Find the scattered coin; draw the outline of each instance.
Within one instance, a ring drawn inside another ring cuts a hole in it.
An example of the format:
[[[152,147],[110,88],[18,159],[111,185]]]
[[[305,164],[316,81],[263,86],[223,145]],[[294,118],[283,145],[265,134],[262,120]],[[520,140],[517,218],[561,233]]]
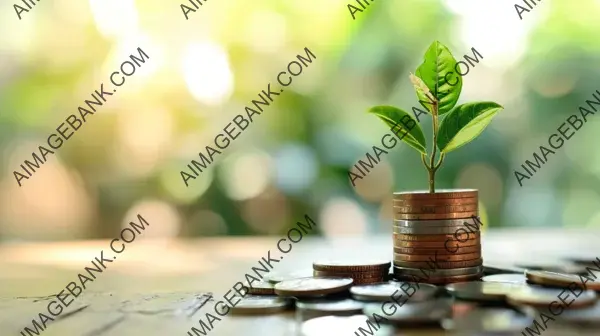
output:
[[[510,309],[500,308],[479,308],[470,310],[463,315],[455,316],[451,319],[445,319],[442,323],[444,329],[463,333],[466,332],[504,333],[513,332],[519,332],[531,325],[533,318]]]
[[[315,270],[313,272],[313,276],[341,277],[352,278],[356,280],[361,279],[382,278],[388,275],[388,271],[383,272],[379,271],[371,272],[337,272],[321,271]]]
[[[519,285],[507,283],[481,282],[464,282],[462,283],[455,283],[446,286],[446,290],[455,297],[464,300],[504,302],[508,293],[516,289]]]
[[[567,262],[543,261],[539,261],[534,263],[517,263],[516,266],[530,270],[535,270],[556,272],[563,273],[578,274],[582,273],[584,274],[588,272],[585,267],[581,265],[578,265]]]
[[[493,274],[495,275],[490,275],[482,277],[481,281],[488,282],[513,283],[514,284],[525,284],[527,283],[527,279],[524,274]]]
[[[403,287],[406,291],[410,287],[417,288],[410,297],[410,302],[426,301],[436,296],[439,291],[438,287],[430,284],[422,283],[413,283],[391,282],[383,282],[374,284],[354,286],[350,288],[350,293],[354,299],[362,301],[379,301],[383,302],[392,300],[392,296],[397,299],[400,295],[406,296],[406,294],[402,289]]]
[[[427,190],[421,190],[406,192],[394,192],[393,197],[394,199],[411,200],[419,200],[442,199],[472,198],[478,198],[478,191],[475,189],[437,189],[435,193],[431,193]]]
[[[391,262],[384,260],[376,260],[354,261],[343,261],[327,260],[325,261],[319,261],[313,262],[313,270],[319,271],[338,272],[363,272],[382,271],[388,272],[391,265]]]
[[[593,290],[600,291],[600,282],[595,282],[592,276],[592,282],[583,276],[572,274],[568,274],[545,271],[526,271],[525,275],[528,281],[532,283],[544,286],[550,286],[566,288],[575,283],[580,287]]]
[[[416,268],[402,267],[394,266],[394,273],[401,275],[409,275],[422,276],[425,274],[431,277],[445,277],[450,276],[473,275],[478,275],[482,273],[482,267],[480,266],[460,268],[448,269],[438,269],[420,268]]]
[[[353,285],[361,285],[372,284],[377,283],[384,282],[390,279],[389,275],[384,277],[375,278],[361,279],[355,279]]]
[[[448,248],[445,247],[441,248],[426,248],[404,247],[394,247],[394,253],[405,254],[413,254],[430,255],[434,256],[437,252],[438,255],[459,254],[472,253],[481,251],[481,245],[465,246],[455,246],[448,244]]]
[[[311,277],[313,273],[313,271],[309,269],[299,270],[301,271],[279,272],[274,272],[266,274],[263,278],[265,280],[272,283],[276,283],[284,281],[302,278]]]
[[[433,257],[430,255],[403,254],[394,253],[394,262],[403,261],[411,262],[418,261],[422,261],[422,262],[434,260],[440,262],[462,261],[475,260],[481,260],[481,252],[475,252],[473,253],[462,254],[442,255],[438,255],[437,257]]]
[[[367,321],[368,317],[364,315],[356,315],[348,317],[327,316],[311,319],[302,323],[301,330],[301,336],[320,336],[343,335],[353,335],[360,328],[368,328],[366,321]],[[390,326],[382,325],[376,331],[376,336],[393,336],[393,330]]]
[[[447,213],[425,214],[416,214],[394,213],[394,219],[414,220],[443,219],[465,219],[474,216],[478,216],[478,211],[468,211],[464,212],[453,212]]]
[[[325,295],[337,293],[345,291],[351,287],[353,283],[353,279],[349,278],[323,277],[311,277],[309,278],[304,278],[284,281],[280,282],[275,285],[275,294],[282,296],[288,296],[305,297]]]
[[[275,295],[274,289],[274,285],[271,283],[265,281],[261,281],[259,282],[253,282],[251,286],[246,283],[243,285],[249,288],[248,289],[249,294],[260,295]]]
[[[318,300],[298,301],[296,303],[296,308],[303,311],[321,313],[329,315],[348,316],[362,313],[362,311],[364,304],[360,302],[350,299],[327,300],[323,299]]]
[[[467,212],[478,212],[478,205],[476,202],[475,204],[461,205],[439,205],[435,206],[429,205],[406,205],[402,206],[398,205],[394,205],[393,208],[394,212],[398,214],[437,214],[444,213]]]
[[[451,316],[451,301],[447,299],[437,299],[433,300],[413,303],[409,302],[401,306],[395,305],[395,311],[390,307],[383,307],[381,303],[366,304],[363,311],[371,320],[375,314],[386,318],[381,323],[388,323],[402,325],[412,325],[439,324],[442,319]]]
[[[281,298],[276,296],[259,296],[247,295],[238,302],[236,306],[231,308],[232,314],[247,315],[258,314],[262,315],[282,312],[293,304],[290,300]]]
[[[564,290],[560,289],[529,286],[520,286],[511,291],[507,295],[507,299],[508,303],[515,306],[524,305],[528,305],[536,307],[547,307],[552,302],[558,300],[558,295],[565,295],[560,293]],[[596,292],[588,290],[582,293],[570,304],[569,308],[578,308],[592,305],[596,300]]]
[[[427,248],[446,249],[451,252],[457,248],[469,246],[476,246],[480,245],[480,240],[479,238],[463,240],[461,236],[461,241],[456,240],[456,238],[452,237],[448,237],[445,239],[441,239],[437,241],[409,241],[398,239],[395,236],[393,242],[395,248]]]
[[[431,242],[443,242],[442,247],[448,239],[455,240],[460,243],[469,239],[477,240],[478,245],[480,236],[479,232],[470,232],[462,229],[458,229],[454,234],[441,234],[419,235],[402,234],[394,233],[393,237],[396,241]]]

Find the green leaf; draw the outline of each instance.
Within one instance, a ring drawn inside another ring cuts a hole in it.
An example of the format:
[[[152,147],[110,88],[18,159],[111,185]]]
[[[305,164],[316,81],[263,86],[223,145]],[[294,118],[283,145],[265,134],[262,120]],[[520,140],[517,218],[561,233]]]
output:
[[[445,117],[440,125],[437,137],[437,145],[442,153],[447,153],[460,147],[471,141],[480,134],[491,121],[492,119],[503,107],[497,103],[491,102],[475,102],[464,104],[456,107]]]
[[[389,106],[376,106],[371,108],[368,112],[376,115],[387,124],[390,129],[401,138],[401,140],[420,152],[426,154],[426,143],[425,138],[417,120],[408,113],[395,107]]]
[[[438,115],[444,114],[450,111],[456,104],[459,98],[462,87],[462,76],[456,73],[455,69],[457,62],[447,47],[435,40],[425,53],[423,63],[416,69],[416,75],[423,80],[439,103],[438,108]],[[423,93],[416,89],[418,98],[422,106],[426,108],[429,112],[433,112],[433,105],[430,99]]]

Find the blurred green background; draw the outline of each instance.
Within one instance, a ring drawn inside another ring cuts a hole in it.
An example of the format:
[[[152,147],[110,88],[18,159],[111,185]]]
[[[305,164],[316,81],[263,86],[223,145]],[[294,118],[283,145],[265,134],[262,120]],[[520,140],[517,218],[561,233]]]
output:
[[[487,226],[600,227],[600,152],[595,148],[600,125],[594,116],[521,188],[513,173],[587,99],[598,88],[600,49],[598,40],[600,0],[544,1],[520,20],[511,1],[444,0],[375,1],[353,20],[345,1],[210,0],[186,20],[177,2],[150,0],[41,1],[19,20],[8,0],[0,6],[0,147],[1,151],[0,232],[1,241],[60,240],[114,237],[139,212],[153,225],[144,235],[162,237],[281,234],[307,214],[316,220],[323,236],[366,235],[391,231],[391,192],[427,188],[427,175],[416,152],[404,144],[396,146],[356,188],[351,185],[346,172],[390,131],[366,109],[372,105],[389,104],[408,110],[418,104],[408,76],[421,63],[424,52],[434,39],[446,44],[458,60],[476,48],[484,58],[466,75],[460,102],[480,100],[497,102],[506,107],[477,140],[449,154],[437,176],[437,188],[479,188],[481,211]],[[248,104],[307,46],[317,59],[298,77],[212,165],[186,188],[179,173]],[[139,46],[151,57],[58,151],[20,188],[12,174],[34,150],[109,77]],[[421,123],[429,135],[431,122]]]

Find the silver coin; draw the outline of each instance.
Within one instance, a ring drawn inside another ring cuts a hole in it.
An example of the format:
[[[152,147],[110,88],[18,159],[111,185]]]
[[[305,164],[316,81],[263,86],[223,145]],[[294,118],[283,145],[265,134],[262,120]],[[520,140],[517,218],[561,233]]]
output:
[[[247,283],[243,284],[248,288],[248,292],[249,294],[260,295],[273,295],[275,294],[274,289],[274,284],[265,281],[262,281],[258,282],[252,282],[251,286]]]
[[[447,299],[438,299],[434,300],[404,304],[402,305],[381,303],[374,303],[366,304],[363,311],[371,320],[377,317],[373,314],[385,318],[381,323],[388,323],[400,325],[411,325],[434,324],[439,324],[443,318],[451,317],[452,307],[451,300]]]
[[[279,282],[275,286],[275,292],[277,295],[284,296],[307,297],[325,295],[343,292],[350,288],[353,283],[353,279],[349,278],[335,277],[311,277],[307,278],[303,278]]]
[[[560,297],[565,297],[565,289],[559,289],[541,287],[524,285],[526,286],[520,286],[509,292],[506,297],[509,304],[516,306],[520,306],[525,305],[544,308],[549,306],[554,301],[558,301]],[[578,308],[590,306],[595,303],[597,297],[595,292],[590,290],[584,290],[581,294],[570,303],[569,308]]]
[[[327,299],[319,299],[317,300],[304,300],[296,302],[296,307],[298,310],[319,312],[326,313],[330,315],[337,315],[342,314],[347,316],[350,315],[354,315],[362,313],[362,311],[364,304],[360,302],[350,299],[339,299],[335,300]]]
[[[562,323],[567,324],[575,324],[586,327],[596,327],[600,326],[600,301],[597,301],[594,305],[586,308],[576,309],[566,309],[559,314],[557,320]]]
[[[393,232],[399,234],[459,234],[463,234],[470,233],[479,232],[479,230],[470,229],[464,226],[433,227],[405,227],[393,226]]]
[[[493,274],[495,275],[490,275],[482,277],[481,281],[488,282],[513,283],[514,284],[525,284],[527,283],[527,279],[525,275],[523,274]]]
[[[406,300],[412,302],[416,302],[425,301],[433,298],[440,292],[440,288],[434,285],[422,283],[398,282],[389,281],[380,283],[354,286],[350,288],[351,295],[354,299],[362,301],[377,301],[381,302],[390,301],[401,301]]]
[[[521,286],[526,286],[522,285],[508,283],[490,282],[462,282],[447,285],[446,290],[454,297],[465,300],[482,301],[504,302],[508,294],[512,291]]]
[[[364,330],[370,330],[367,323],[368,319],[366,315],[355,315],[347,317],[328,316],[311,319],[302,323],[300,332],[302,336],[320,336],[343,335],[355,335],[355,332],[359,332],[360,328]],[[391,327],[384,325],[380,325],[375,335],[380,336],[392,336],[394,333]]]
[[[304,270],[285,272],[286,271],[268,273],[262,278],[266,281],[272,283],[276,283],[288,280],[299,279],[299,278],[312,277],[313,273],[312,269],[302,269]]]
[[[534,270],[555,272],[562,273],[579,274],[583,274],[587,273],[585,266],[575,264],[567,262],[541,261],[536,262],[520,262],[515,265],[518,267],[524,268],[528,270]]]
[[[518,332],[531,325],[533,318],[510,309],[500,308],[479,308],[468,311],[465,315],[456,316],[451,319],[445,319],[442,323],[443,329],[461,332],[476,332],[495,333]]]
[[[247,295],[242,299],[233,307],[231,309],[231,314],[246,315],[258,314],[262,315],[282,312],[292,305],[292,301],[290,300],[275,296],[261,296]]]
[[[469,218],[465,219],[456,219],[434,220],[394,220],[393,225],[397,227],[411,228],[430,227],[466,227],[466,225],[474,230],[479,231],[480,221],[473,218]]]
[[[484,268],[484,273],[489,275],[498,274],[512,273],[519,274],[519,273],[523,275],[526,270],[527,269],[519,267],[512,265],[501,264],[495,263],[485,262],[483,266]]]
[[[483,270],[482,266],[468,267],[464,268],[444,269],[432,269],[422,270],[418,268],[414,268],[394,266],[394,270],[399,274],[413,275],[422,277],[426,276],[435,278],[451,276],[468,275],[472,275],[481,274]]]

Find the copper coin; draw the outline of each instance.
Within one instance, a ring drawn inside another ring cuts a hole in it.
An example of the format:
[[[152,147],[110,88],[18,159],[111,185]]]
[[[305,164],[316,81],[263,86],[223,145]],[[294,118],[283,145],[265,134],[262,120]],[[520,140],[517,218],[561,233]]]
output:
[[[599,291],[600,291],[600,282],[596,282],[594,277],[590,275],[581,275],[569,274],[545,271],[533,271],[529,270],[525,272],[527,280],[532,283],[544,286],[549,286],[565,288],[573,287],[577,287]]]
[[[437,199],[428,199],[424,200],[414,199],[400,199],[394,198],[392,201],[393,206],[443,206],[466,205],[477,205],[479,202],[478,198],[459,198]]]
[[[479,217],[474,216],[470,218],[464,219],[453,219],[431,220],[394,220],[393,225],[397,227],[413,228],[428,227],[462,227],[473,228],[472,232],[473,231],[477,231],[478,228],[483,225]]]
[[[462,261],[455,261],[449,262],[439,261],[439,257],[435,263],[432,261],[417,261],[413,262],[403,261],[394,261],[395,266],[412,268],[419,269],[417,268],[434,269],[444,269],[465,268],[478,266],[482,265],[483,261],[481,258],[477,259]]]
[[[508,303],[515,306],[526,305],[537,307],[548,307],[553,301],[559,301],[559,297],[564,297],[564,289],[559,289],[539,287],[530,286],[524,285],[526,286],[515,287],[515,289],[506,294]],[[597,298],[595,291],[584,291],[576,298],[572,301],[568,307],[570,309],[585,307],[594,304]]]
[[[380,278],[384,277],[388,275],[388,271],[383,272],[379,271],[373,272],[338,272],[322,271],[314,270],[313,273],[314,276],[340,277],[351,278],[355,280],[359,279],[372,278]]]
[[[477,259],[481,259],[481,253],[477,252],[472,253],[451,255],[438,255],[437,257],[429,255],[405,254],[398,254],[394,253],[394,262],[403,261],[411,262],[418,261],[429,261],[433,260],[450,262],[448,261],[464,261]]]
[[[458,219],[469,218],[473,216],[478,216],[478,211],[469,211],[465,212],[453,212],[447,213],[425,214],[412,214],[394,213],[394,219],[417,220],[452,219]]]
[[[480,239],[480,232],[470,232],[464,229],[460,229],[454,234],[438,234],[422,235],[400,234],[394,234],[393,237],[396,240],[406,241],[429,242],[444,242],[448,239],[453,239],[460,243],[461,243],[469,239]]]
[[[391,262],[384,260],[343,260],[345,261],[337,260],[324,260],[322,261],[317,261],[313,262],[313,270],[319,271],[336,272],[369,272],[382,271],[388,272],[391,265]]]
[[[420,282],[432,284],[448,284],[452,283],[472,281],[479,280],[482,276],[478,274],[476,275],[459,276],[437,277],[417,277],[408,275],[394,275],[395,279],[402,281],[414,281],[418,280]]]
[[[353,286],[354,285],[362,285],[379,283],[384,282],[388,280],[387,275],[386,277],[374,278],[368,278],[358,279],[354,280]]]
[[[353,283],[353,279],[349,278],[329,277],[310,277],[284,281],[280,282],[275,285],[275,294],[282,296],[294,296],[298,297],[313,296],[317,296],[337,293],[345,291],[351,287]]]
[[[404,199],[402,200],[413,199],[425,200],[434,199],[445,199],[468,198],[478,198],[478,190],[474,189],[438,189],[435,193],[431,193],[427,190],[421,190],[406,192],[396,192],[392,195],[394,199]]]
[[[479,226],[466,226],[462,225],[458,226],[434,227],[433,226],[411,227],[403,227],[393,225],[393,233],[409,235],[446,235],[450,234],[452,235],[457,234],[460,240],[465,239],[459,235],[466,234],[462,232],[473,232],[471,233],[479,232]]]
[[[448,248],[430,248],[402,247],[394,247],[394,252],[402,254],[415,254],[430,255],[434,256],[437,252],[438,255],[461,254],[477,252],[481,251],[481,245],[463,246],[453,246],[448,243]]]
[[[447,240],[435,241],[407,241],[398,239],[394,239],[393,243],[395,248],[427,248],[446,249],[451,252],[458,248],[469,246],[476,246],[480,245],[480,238],[473,239],[469,239],[462,242],[456,240],[452,238],[448,238]]]
[[[394,213],[399,214],[441,214],[459,212],[478,212],[478,204],[472,204],[470,205],[457,205],[449,206],[451,205],[437,206],[425,205],[397,206],[393,206]]]
[[[482,273],[482,266],[477,266],[461,268],[446,269],[436,268],[438,269],[430,268],[412,268],[408,267],[394,266],[393,271],[395,275],[402,276],[408,276],[412,275],[420,277],[423,276],[428,277],[439,278],[453,276],[461,276],[478,275]]]

